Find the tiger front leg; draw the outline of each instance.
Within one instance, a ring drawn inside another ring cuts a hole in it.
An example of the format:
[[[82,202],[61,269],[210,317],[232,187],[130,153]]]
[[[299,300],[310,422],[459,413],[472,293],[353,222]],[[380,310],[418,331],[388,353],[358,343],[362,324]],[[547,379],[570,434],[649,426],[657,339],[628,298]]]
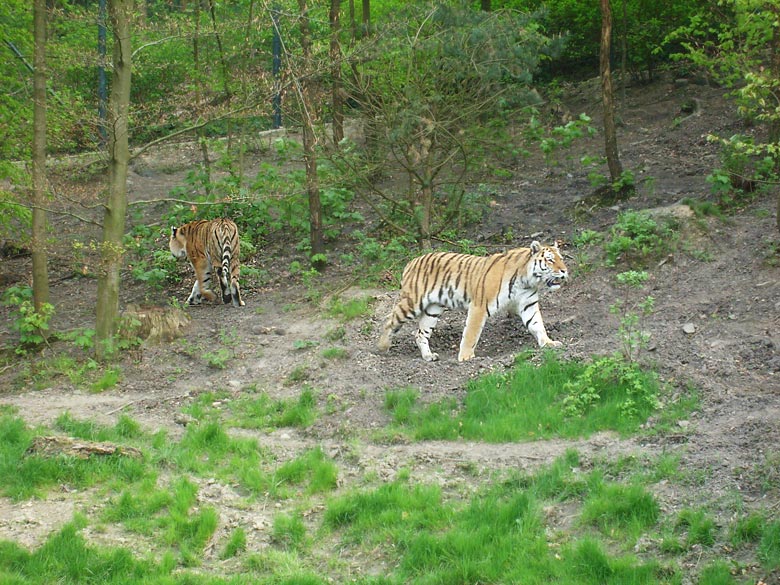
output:
[[[474,358],[475,354],[475,349],[480,337],[487,318],[487,313],[485,307],[477,307],[472,303],[469,307],[460,347],[458,358],[459,362],[467,361]]]
[[[528,299],[522,310],[517,312],[528,330],[536,339],[539,347],[560,347],[563,342],[552,340],[547,334],[539,307],[538,296],[534,295]]]

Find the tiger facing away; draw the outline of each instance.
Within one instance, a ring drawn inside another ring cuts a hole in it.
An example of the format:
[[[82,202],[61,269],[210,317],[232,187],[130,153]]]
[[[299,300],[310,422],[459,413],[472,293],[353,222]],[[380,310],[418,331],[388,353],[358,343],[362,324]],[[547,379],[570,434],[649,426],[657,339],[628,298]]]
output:
[[[211,220],[196,220],[178,227],[172,227],[169,243],[170,251],[176,259],[188,258],[195,272],[196,278],[187,301],[190,305],[199,305],[204,298],[212,303],[217,297],[210,289],[212,271],[215,272],[221,288],[223,304],[231,303],[236,307],[246,305],[242,299],[239,284],[240,266],[239,262],[240,246],[238,228],[232,220],[222,218]]]
[[[467,309],[467,316],[458,356],[459,361],[471,360],[487,318],[503,309],[512,309],[541,346],[559,347],[562,343],[548,338],[539,307],[539,294],[542,289],[557,290],[569,275],[557,245],[543,246],[534,240],[529,248],[519,248],[485,257],[449,252],[434,252],[416,258],[409,262],[403,271],[400,298],[385,322],[383,332],[378,342],[378,350],[383,351],[389,349],[392,335],[398,331],[404,322],[413,318],[419,320],[415,340],[425,361],[435,361],[439,356],[429,348],[429,339],[444,309]]]

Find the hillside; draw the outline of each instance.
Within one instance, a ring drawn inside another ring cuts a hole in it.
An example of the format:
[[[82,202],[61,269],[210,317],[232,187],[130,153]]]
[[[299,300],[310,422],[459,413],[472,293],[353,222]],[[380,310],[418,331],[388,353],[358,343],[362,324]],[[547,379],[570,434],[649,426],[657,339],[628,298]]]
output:
[[[593,190],[576,154],[554,166],[525,162],[510,181],[495,187],[487,217],[466,236],[491,245],[504,233],[506,247],[527,245],[532,239],[565,241],[571,281],[559,291],[542,296],[541,307],[551,337],[562,341],[561,356],[582,359],[619,350],[618,319],[608,309],[622,294],[614,279],[615,271],[572,245],[573,238],[585,228],[607,233],[622,209],[652,209],[656,213],[679,213],[679,241],[670,254],[652,265],[646,292],[655,298],[655,311],[645,321],[652,338],[643,358],[657,370],[670,387],[669,400],[694,387],[702,405],[673,432],[647,433],[627,439],[607,433],[573,441],[558,439],[496,445],[459,441],[412,442],[376,439],[390,420],[383,404],[386,389],[415,387],[425,403],[448,396],[463,397],[467,380],[490,369],[510,366],[517,351],[534,347],[532,338],[512,318],[500,316],[488,322],[473,361],[460,365],[456,359],[464,315],[446,312],[430,342],[442,359],[431,364],[420,360],[410,324],[400,331],[388,355],[374,353],[378,329],[397,296],[396,288],[365,290],[354,288],[349,268],[335,260],[327,275],[327,289],[344,298],[372,296],[372,315],[343,324],[346,335],[332,343],[327,334],[342,324],[306,300],[306,285],[289,273],[290,261],[302,258],[281,240],[259,248],[254,263],[270,274],[266,286],[245,290],[245,309],[206,305],[186,309],[192,319],[181,340],[130,350],[121,364],[121,382],[96,395],[58,378],[42,389],[19,385],[16,367],[0,372],[0,405],[13,405],[29,425],[48,425],[63,413],[109,425],[124,413],[149,430],[167,429],[173,437],[182,436],[181,408],[206,391],[226,390],[236,398],[250,385],[276,398],[297,396],[304,384],[316,389],[321,415],[309,428],[253,432],[281,461],[317,444],[339,464],[341,488],[358,484],[369,474],[390,481],[404,467],[414,480],[431,481],[454,491],[498,469],[536,469],[574,448],[587,466],[596,459],[630,456],[640,459],[666,453],[679,454],[685,472],[700,479],[685,485],[663,482],[652,488],[665,514],[696,505],[706,507],[722,527],[730,518],[737,495],[747,508],[777,510],[780,505],[780,253],[774,215],[775,195],[764,195],[726,217],[694,217],[688,208],[675,207],[683,198],[708,199],[706,176],[718,163],[718,147],[705,139],[709,131],[726,135],[746,131],[719,89],[665,79],[650,86],[629,88],[618,135],[624,166],[635,171],[641,186],[637,197],[602,209],[581,202]],[[88,494],[63,491],[20,503],[0,498],[0,537],[34,547],[80,509],[96,509]],[[53,257],[52,293],[59,327],[92,327],[96,285],[92,278],[72,278],[73,254],[64,245]],[[179,146],[144,155],[133,167],[129,195],[135,199],[163,198],[199,156],[194,147]],[[273,512],[262,502],[246,508],[230,486],[215,483],[201,486],[201,499],[219,508],[221,533],[240,523],[248,527],[248,549],[267,547]],[[128,278],[121,303],[165,304],[170,296],[185,300],[191,282],[188,268],[181,266],[186,281],[178,288],[155,293]],[[570,113],[586,112],[598,121],[600,102],[591,82],[570,88],[563,102]],[[8,285],[30,281],[29,256],[4,257],[0,271]],[[14,346],[9,308],[0,306],[0,345]],[[225,369],[211,367],[202,355],[223,346],[231,352]],[[750,564],[743,582],[780,583],[780,572],[768,576]],[[692,551],[685,560],[694,575],[700,554],[717,558],[725,545],[720,542],[714,549]],[[345,349],[348,359],[324,361],[321,350],[332,345]],[[126,544],[127,536],[91,532],[97,542]],[[157,222],[163,203],[147,208],[142,221]],[[562,529],[570,520],[558,509],[547,520]],[[84,229],[75,219],[60,219],[63,233]],[[600,136],[578,148],[599,153]],[[217,562],[215,550],[205,554],[206,567]],[[682,110],[693,99],[697,107],[692,115]],[[165,247],[165,226],[160,226],[160,247]]]

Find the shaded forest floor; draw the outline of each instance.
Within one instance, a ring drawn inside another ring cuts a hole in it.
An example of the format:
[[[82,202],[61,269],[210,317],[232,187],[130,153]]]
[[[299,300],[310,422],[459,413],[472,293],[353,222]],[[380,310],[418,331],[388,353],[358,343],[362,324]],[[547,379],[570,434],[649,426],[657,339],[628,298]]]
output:
[[[327,274],[328,288],[344,297],[369,295],[374,299],[371,316],[342,324],[308,301],[306,287],[288,273],[291,260],[302,260],[289,242],[277,241],[259,249],[254,262],[271,276],[265,287],[245,290],[246,307],[201,306],[187,309],[192,321],[181,340],[134,349],[123,359],[121,382],[96,395],[58,378],[41,390],[20,384],[16,367],[0,373],[0,404],[14,405],[29,424],[50,424],[64,412],[110,425],[121,414],[129,415],[150,430],[165,428],[175,437],[183,431],[176,421],[181,408],[205,391],[227,390],[237,395],[252,385],[276,398],[298,396],[304,383],[316,389],[321,413],[312,427],[258,433],[261,442],[284,459],[318,444],[338,463],[344,486],[372,472],[382,479],[392,479],[401,467],[410,470],[413,478],[457,487],[476,481],[474,475],[507,468],[534,469],[575,448],[584,460],[679,453],[682,467],[702,480],[684,489],[672,484],[656,486],[656,494],[665,512],[704,505],[725,525],[737,496],[747,508],[777,509],[780,504],[780,277],[774,195],[768,193],[725,218],[680,219],[680,243],[669,257],[651,267],[647,293],[655,297],[655,310],[645,323],[652,336],[645,358],[674,389],[696,388],[702,404],[676,432],[626,439],[607,433],[575,441],[555,440],[497,445],[460,441],[389,442],[375,439],[390,420],[383,404],[386,389],[417,387],[424,402],[463,394],[466,381],[490,369],[508,367],[519,350],[535,347],[530,336],[512,318],[499,316],[487,324],[473,362],[458,364],[456,357],[464,315],[447,312],[430,342],[442,361],[427,364],[420,359],[409,325],[400,331],[388,355],[373,351],[381,322],[397,296],[396,289],[356,289],[349,268],[335,259]],[[487,216],[465,236],[489,244],[501,236],[509,247],[527,245],[533,239],[570,242],[584,228],[607,232],[621,209],[663,209],[685,198],[710,198],[706,175],[719,164],[718,146],[705,138],[712,131],[726,136],[746,131],[719,89],[664,80],[649,86],[630,88],[620,118],[619,138],[624,166],[634,170],[641,187],[636,197],[608,208],[591,208],[577,204],[593,190],[575,154],[553,166],[524,162],[513,179],[495,187]],[[608,309],[622,294],[615,284],[614,273],[568,246],[569,267],[575,276],[567,286],[542,298],[541,307],[551,338],[563,341],[562,357],[583,359],[619,350],[618,319]],[[88,495],[63,492],[18,504],[0,498],[0,538],[35,546],[88,502]],[[52,299],[58,311],[54,327],[93,327],[96,285],[92,278],[74,278],[72,249],[64,246],[52,256]],[[180,145],[144,155],[134,166],[130,183],[131,200],[164,198],[199,158],[194,146]],[[240,522],[250,526],[248,548],[267,546],[271,510],[239,506],[225,485],[206,488],[200,497],[219,507],[222,531]],[[187,267],[181,266],[187,280],[175,289],[155,292],[127,277],[121,304],[152,302],[163,306],[171,296],[184,300],[191,282]],[[565,95],[566,108],[575,114],[584,111],[598,121],[600,104],[592,85],[581,84]],[[30,282],[29,256],[3,257],[1,273],[6,284]],[[212,368],[202,355],[227,343],[232,355],[224,369]],[[0,344],[16,345],[8,307],[0,307]],[[149,206],[130,222],[158,222],[165,203]],[[320,352],[327,347],[343,347],[349,359],[324,360]],[[61,218],[62,233],[90,231],[78,221]],[[591,153],[601,152],[600,136],[580,147]],[[77,195],[78,187],[61,178],[60,190]],[[347,334],[332,342],[328,334],[341,325]],[[682,111],[694,98],[698,108],[692,116]],[[160,246],[165,248],[167,226],[160,226]],[[778,579],[756,571],[751,578]],[[694,333],[683,332],[684,324],[694,324]]]

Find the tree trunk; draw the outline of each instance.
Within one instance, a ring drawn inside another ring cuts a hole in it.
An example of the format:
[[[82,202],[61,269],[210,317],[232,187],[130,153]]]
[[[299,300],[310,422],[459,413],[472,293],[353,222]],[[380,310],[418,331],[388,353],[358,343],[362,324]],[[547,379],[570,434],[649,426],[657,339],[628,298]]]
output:
[[[208,0],[208,3],[212,26],[217,44],[222,71],[224,96],[227,99],[231,97],[228,81],[229,79],[228,66],[224,51],[220,34],[217,25],[214,1],[212,0]]]
[[[312,265],[315,269],[320,270],[324,269],[324,237],[322,219],[322,211],[317,173],[317,159],[315,150],[314,117],[313,107],[311,96],[311,76],[313,69],[310,28],[309,23],[307,0],[298,0],[300,12],[300,23],[302,54],[302,67],[303,77],[301,83],[301,90],[299,98],[302,117],[303,137],[303,150],[306,172],[306,186],[309,205],[310,233],[310,239],[312,258]]]
[[[331,0],[330,9],[330,23],[331,31],[330,50],[332,85],[332,131],[334,144],[338,145],[344,139],[344,122],[341,68],[340,23],[340,0]]]
[[[773,28],[773,34],[771,46],[771,71],[773,80],[776,84],[780,79],[780,26],[776,25]],[[770,122],[769,135],[769,142],[775,145],[780,144],[780,117],[776,113]],[[780,190],[778,190],[777,204],[776,225],[779,232],[780,230]],[[780,8],[774,3],[771,9],[775,19],[775,24],[780,18]],[[776,155],[774,162],[776,174],[780,174],[780,156]]]
[[[109,0],[109,15],[114,37],[113,50],[113,71],[108,115],[109,121],[109,187],[105,203],[101,252],[101,267],[98,279],[97,316],[96,323],[96,354],[99,359],[106,359],[113,350],[111,341],[116,330],[119,312],[119,298],[120,271],[123,253],[122,243],[125,227],[127,204],[127,176],[129,159],[128,136],[128,116],[130,96],[131,69],[130,22],[132,11],[132,0]]]
[[[354,0],[349,0],[348,7],[349,14],[350,20],[350,35],[351,45],[354,45],[357,37],[357,29],[355,17],[355,5]]]
[[[33,299],[35,311],[40,312],[44,304],[49,303],[49,289],[46,246],[47,216],[44,207],[46,196],[46,144],[47,140],[46,65],[45,51],[46,47],[46,0],[35,0],[33,5],[34,17],[34,97],[32,163],[32,211],[31,240],[33,280]]]
[[[370,6],[370,0],[362,0],[362,29],[363,37],[367,38],[371,36],[371,29]]]
[[[610,55],[612,20],[609,0],[600,0],[601,4],[602,22],[600,55],[600,69],[602,85],[603,112],[605,141],[605,151],[611,179],[613,183],[620,179],[623,171],[618,152],[614,114],[614,94],[611,75],[610,62]]]

